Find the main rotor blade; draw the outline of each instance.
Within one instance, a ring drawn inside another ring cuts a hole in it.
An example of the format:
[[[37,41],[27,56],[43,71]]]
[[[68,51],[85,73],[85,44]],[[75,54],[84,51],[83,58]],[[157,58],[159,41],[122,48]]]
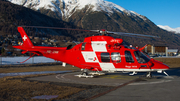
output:
[[[92,31],[90,30],[77,29],[69,28],[65,28],[53,27],[49,27],[37,26],[18,26],[21,27],[26,27],[37,28],[50,29],[59,29],[72,30],[83,31],[90,32]],[[94,33],[95,31],[94,29],[94,31],[92,30]]]
[[[119,32],[115,32],[107,31],[107,33],[110,33],[120,35],[127,35],[132,36],[130,35],[136,36],[149,37],[159,38],[161,37],[149,35],[138,34],[130,33]]]
[[[122,34],[122,36],[126,36],[136,38],[143,39],[152,40],[150,38],[146,37],[134,36],[133,36]]]
[[[25,27],[38,28],[54,29],[59,29],[72,30],[81,31],[90,32],[94,32],[104,34],[108,34],[108,33],[110,34],[114,34],[126,36],[134,37],[135,36],[148,37],[161,38],[157,36],[148,35],[138,34],[131,33],[119,32],[115,32],[103,30],[88,30],[80,29],[66,28],[53,27],[49,27],[37,26],[18,26],[21,27]]]
[[[37,28],[41,28],[46,29],[44,28],[49,29],[59,29],[72,30],[82,31],[91,32],[102,33],[104,31],[98,30],[88,30],[80,29],[66,28],[53,27],[49,27],[39,26],[17,26],[20,27],[24,27]]]

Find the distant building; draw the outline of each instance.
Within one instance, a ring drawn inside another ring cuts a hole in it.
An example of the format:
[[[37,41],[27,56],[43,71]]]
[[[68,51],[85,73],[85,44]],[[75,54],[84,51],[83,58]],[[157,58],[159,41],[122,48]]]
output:
[[[16,40],[18,37],[17,35],[13,35],[13,36]]]
[[[33,36],[29,36],[30,39],[33,39]]]
[[[150,54],[154,54],[164,56],[168,56],[168,46],[166,45],[159,45],[155,44],[157,45],[152,44],[154,45],[148,44],[144,49],[143,51],[146,53]]]
[[[34,37],[35,40],[39,40],[39,37]]]
[[[168,54],[169,56],[173,56],[178,55],[178,49],[168,49]]]
[[[8,35],[8,37],[12,37],[12,35]]]

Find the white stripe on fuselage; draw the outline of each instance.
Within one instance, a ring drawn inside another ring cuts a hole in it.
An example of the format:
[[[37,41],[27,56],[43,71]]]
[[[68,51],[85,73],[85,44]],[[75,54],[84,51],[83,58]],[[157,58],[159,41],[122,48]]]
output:
[[[84,58],[85,62],[94,63],[99,63],[100,66],[102,70],[114,70],[115,68],[114,64],[112,63],[106,63],[102,62],[100,63],[97,57],[96,52],[107,52],[107,50],[106,46],[107,42],[105,41],[91,41],[91,44],[93,51],[83,51],[81,52]]]
[[[102,68],[103,71],[112,71],[110,70],[114,71],[116,70],[116,69],[113,63],[99,63],[101,68]]]
[[[110,70],[107,69],[103,71],[117,72],[119,71],[119,72],[123,71],[121,72],[148,72],[159,71],[163,71],[168,69],[129,69],[123,68],[119,69],[117,68],[115,69],[108,69]]]
[[[91,45],[94,52],[107,52],[107,50],[106,46],[107,42],[105,41],[91,41]]]
[[[98,63],[99,63],[99,61],[97,57],[95,52],[93,51],[83,51],[81,52],[84,58],[85,62]]]

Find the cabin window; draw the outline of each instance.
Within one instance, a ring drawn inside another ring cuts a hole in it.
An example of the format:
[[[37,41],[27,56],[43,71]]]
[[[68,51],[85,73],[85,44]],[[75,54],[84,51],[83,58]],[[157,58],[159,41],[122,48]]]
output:
[[[82,43],[82,45],[81,50],[85,50],[85,47],[86,43]]]
[[[134,60],[132,56],[130,51],[125,51],[125,56],[126,62],[134,63]]]
[[[140,63],[146,63],[150,61],[150,58],[149,58],[144,54],[142,52],[136,51],[134,53],[136,58],[139,64]]]
[[[112,52],[114,53],[111,53],[111,58],[112,62],[116,62],[117,63],[121,62],[121,60],[120,53],[116,52]]]
[[[101,61],[104,62],[110,62],[110,57],[109,53],[101,53]]]

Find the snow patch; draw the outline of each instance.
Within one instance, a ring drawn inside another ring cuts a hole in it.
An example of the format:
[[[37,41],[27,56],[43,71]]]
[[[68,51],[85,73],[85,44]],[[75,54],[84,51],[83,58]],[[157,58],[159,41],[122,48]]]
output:
[[[165,30],[170,32],[174,32],[176,34],[180,34],[180,27],[176,28],[172,28],[166,25],[166,26],[161,25],[157,25],[158,27]]]
[[[110,16],[115,11],[120,12],[124,12],[128,14],[126,15],[133,16],[137,16],[144,20],[148,20],[146,18],[141,15],[136,13],[132,11],[127,10],[122,7],[111,2],[110,2],[103,0],[8,0],[11,2],[15,4],[22,5],[29,8],[39,10],[40,8],[49,9],[53,11],[59,12],[61,15],[63,17],[67,19],[68,18],[78,10],[80,10],[86,7],[87,5],[93,11],[103,11],[109,14]]]

